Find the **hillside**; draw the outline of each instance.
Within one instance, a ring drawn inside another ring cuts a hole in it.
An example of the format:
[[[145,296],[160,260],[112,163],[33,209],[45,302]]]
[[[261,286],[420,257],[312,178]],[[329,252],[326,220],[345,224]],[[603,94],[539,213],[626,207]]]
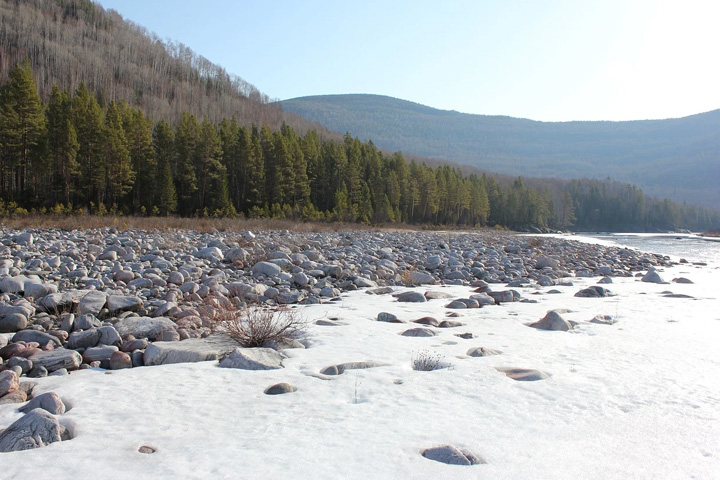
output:
[[[348,132],[363,139],[370,139],[381,148],[446,160],[512,175],[572,178],[583,177],[606,178],[638,184],[647,194],[719,208],[720,204],[720,191],[717,180],[720,176],[720,110],[677,119],[618,122],[543,122],[500,116],[474,115],[436,109],[391,97],[372,95],[327,95],[291,99],[282,102],[283,109],[319,123],[332,130]]]
[[[221,67],[212,63],[183,44],[162,40],[142,27],[126,20],[114,10],[107,10],[88,0],[0,0],[0,83],[7,81],[10,68],[29,58],[41,99],[48,100],[53,84],[73,93],[83,81],[98,95],[101,103],[124,100],[153,118],[176,122],[185,110],[200,118],[207,116],[212,122],[235,116],[241,124],[255,123],[279,128],[283,120],[302,131],[317,127],[297,117],[285,114],[254,86],[240,78],[229,74]]]

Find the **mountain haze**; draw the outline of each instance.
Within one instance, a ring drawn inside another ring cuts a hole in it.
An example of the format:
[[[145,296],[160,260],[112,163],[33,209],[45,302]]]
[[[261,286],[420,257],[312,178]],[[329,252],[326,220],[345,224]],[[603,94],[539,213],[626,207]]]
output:
[[[415,103],[385,96],[352,94],[303,97],[282,101],[283,109],[323,125],[331,130],[350,133],[362,139],[370,139],[381,148],[446,160],[512,175],[571,178],[583,177],[612,179],[636,184],[650,195],[720,208],[720,110],[676,119],[613,122],[603,121],[544,122],[501,116],[476,115],[436,109]]]

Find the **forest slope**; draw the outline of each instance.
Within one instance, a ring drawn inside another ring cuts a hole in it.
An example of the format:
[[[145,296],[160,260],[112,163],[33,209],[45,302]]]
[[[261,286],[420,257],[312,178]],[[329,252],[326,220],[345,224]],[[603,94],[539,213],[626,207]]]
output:
[[[501,116],[474,115],[441,110],[394,98],[376,95],[326,95],[291,99],[282,102],[283,109],[319,123],[332,130],[351,133],[362,139],[370,139],[381,148],[446,160],[512,175],[576,178],[580,177],[609,178],[639,185],[647,194],[720,208],[720,191],[717,180],[720,176],[720,110],[675,119],[614,122],[544,122]]]

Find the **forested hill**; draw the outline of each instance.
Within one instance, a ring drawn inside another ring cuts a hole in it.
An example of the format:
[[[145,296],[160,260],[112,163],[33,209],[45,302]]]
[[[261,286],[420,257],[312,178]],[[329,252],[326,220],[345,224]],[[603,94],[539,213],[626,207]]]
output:
[[[75,92],[82,81],[99,97],[101,104],[123,100],[157,120],[178,121],[185,111],[201,118],[207,115],[212,122],[235,116],[242,125],[254,123],[279,128],[284,120],[301,131],[318,127],[295,116],[283,116],[279,106],[270,102],[257,88],[199,55],[183,44],[162,40],[142,27],[126,20],[114,10],[107,10],[88,0],[0,0],[0,83],[7,81],[10,69],[28,58],[41,98],[48,101],[54,83],[62,90]]]
[[[380,147],[479,167],[487,170],[514,175],[572,178],[609,178],[638,185],[648,194],[720,209],[720,110],[677,119],[615,122],[543,122],[500,116],[473,115],[441,110],[390,97],[374,95],[327,95],[296,98],[282,102],[283,109],[319,123],[332,130],[351,133],[362,139],[371,139]]]

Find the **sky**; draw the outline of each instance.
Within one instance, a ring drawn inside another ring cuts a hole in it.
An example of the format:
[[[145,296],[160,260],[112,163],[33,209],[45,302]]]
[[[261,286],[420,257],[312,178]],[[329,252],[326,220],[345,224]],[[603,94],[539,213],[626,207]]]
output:
[[[720,64],[718,60],[720,4],[717,0],[547,0],[543,1],[427,0],[237,0],[98,0],[105,9],[112,9],[162,38],[180,42],[253,85],[274,100],[313,95],[360,93],[386,95],[441,109],[485,115],[504,115],[544,121],[657,119],[681,117],[720,108]]]

